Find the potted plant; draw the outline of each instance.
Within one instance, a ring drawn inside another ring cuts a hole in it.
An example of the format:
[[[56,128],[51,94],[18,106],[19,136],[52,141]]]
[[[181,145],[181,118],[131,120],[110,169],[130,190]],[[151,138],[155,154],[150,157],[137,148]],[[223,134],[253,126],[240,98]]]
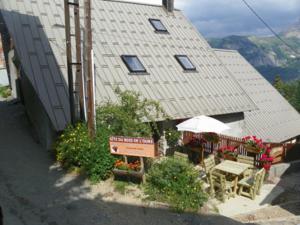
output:
[[[263,144],[262,139],[259,139],[255,136],[247,136],[243,138],[244,144],[244,146],[248,152],[257,153],[255,154],[260,154],[264,152],[265,152],[266,148],[267,147]]]
[[[127,163],[121,160],[117,160],[115,163],[115,169],[127,171],[133,171],[137,172],[141,170],[141,164],[139,160],[133,161],[135,162]]]
[[[202,138],[192,137],[190,141],[186,144],[187,146],[193,148],[197,148],[202,147],[202,145],[206,143],[206,140]]]
[[[267,148],[265,152],[262,154],[260,159],[259,160],[261,167],[262,167],[268,172],[270,169],[273,161],[273,157],[270,156],[271,149],[269,148]]]
[[[221,159],[225,159],[229,160],[236,161],[236,160],[238,153],[237,147],[233,146],[226,146],[219,148],[217,152],[218,157]]]

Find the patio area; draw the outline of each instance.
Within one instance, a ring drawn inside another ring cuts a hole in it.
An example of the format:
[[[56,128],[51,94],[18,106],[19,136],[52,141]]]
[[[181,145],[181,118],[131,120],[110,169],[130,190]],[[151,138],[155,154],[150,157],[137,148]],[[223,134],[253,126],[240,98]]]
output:
[[[253,200],[249,198],[242,196],[237,196],[233,198],[228,199],[226,202],[218,204],[217,207],[220,214],[229,217],[233,217],[238,215],[252,212],[256,210],[259,210],[266,207],[271,206],[272,202],[282,193],[285,191],[282,187],[277,187],[276,184],[264,184],[261,189],[261,193]]]

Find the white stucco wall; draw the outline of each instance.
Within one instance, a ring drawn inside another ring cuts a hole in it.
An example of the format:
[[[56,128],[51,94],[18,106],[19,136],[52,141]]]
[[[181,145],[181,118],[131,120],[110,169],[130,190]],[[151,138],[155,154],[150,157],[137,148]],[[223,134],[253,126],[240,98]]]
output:
[[[0,68],[0,86],[8,86],[9,84],[9,82],[7,72],[5,68]]]

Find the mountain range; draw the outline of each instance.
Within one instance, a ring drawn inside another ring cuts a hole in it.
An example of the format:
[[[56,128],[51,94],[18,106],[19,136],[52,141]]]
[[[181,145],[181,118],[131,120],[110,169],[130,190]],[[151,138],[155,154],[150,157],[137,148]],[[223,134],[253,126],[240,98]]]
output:
[[[207,41],[215,48],[232,49],[237,50],[269,81],[273,82],[276,75],[280,75],[283,80],[290,81],[300,79],[300,18],[298,23],[283,30],[279,35],[280,38],[284,40],[285,44],[275,36],[262,37],[254,36],[230,36],[223,38],[211,38]]]

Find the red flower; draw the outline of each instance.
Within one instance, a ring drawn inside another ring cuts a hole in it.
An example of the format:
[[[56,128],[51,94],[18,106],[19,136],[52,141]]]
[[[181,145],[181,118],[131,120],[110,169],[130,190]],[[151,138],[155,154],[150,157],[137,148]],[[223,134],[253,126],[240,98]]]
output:
[[[264,164],[263,167],[266,171],[269,171],[271,167],[271,164]]]

